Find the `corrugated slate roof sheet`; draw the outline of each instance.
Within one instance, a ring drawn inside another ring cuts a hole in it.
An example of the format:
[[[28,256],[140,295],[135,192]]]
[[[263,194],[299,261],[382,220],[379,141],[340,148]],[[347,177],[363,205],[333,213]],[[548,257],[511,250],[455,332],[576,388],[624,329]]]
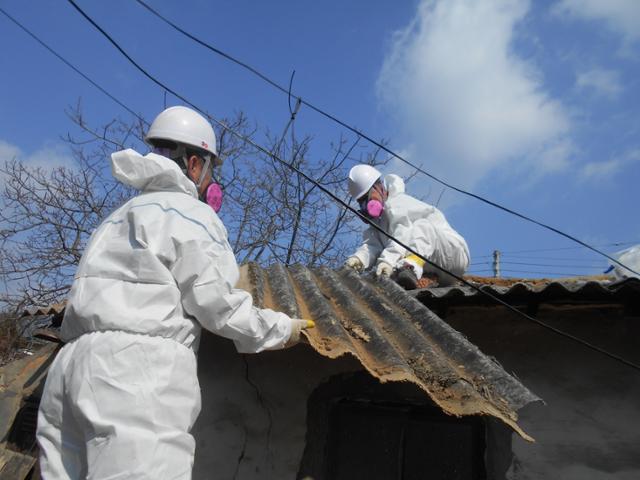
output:
[[[493,284],[492,281],[504,283],[501,279],[486,278],[484,282],[473,282],[484,290],[508,302],[533,300],[539,302],[567,299],[578,301],[621,302],[638,299],[640,292],[640,279],[630,278],[617,282],[600,277],[576,277],[571,278],[548,280],[519,280],[510,282],[506,285]],[[491,299],[471,287],[461,286],[439,287],[416,290],[410,293],[422,302],[429,304],[431,300],[447,300],[450,305],[476,304],[481,303],[496,304]]]
[[[251,292],[257,305],[282,311],[294,317],[314,319],[317,327],[309,331],[308,337],[311,345],[322,355],[333,358],[349,353],[353,354],[369,372],[381,381],[409,381],[419,386],[446,412],[455,415],[489,414],[504,421],[525,438],[530,439],[517,425],[517,409],[539,398],[426,307],[394,282],[369,276],[361,276],[348,269],[334,271],[326,267],[308,268],[301,266],[285,267],[277,264],[265,269],[250,263],[242,268],[243,275],[239,287]]]
[[[66,306],[66,301],[48,306],[34,307],[29,307],[25,309],[21,316],[23,317],[32,316],[39,316],[54,315],[59,314],[63,312]]]

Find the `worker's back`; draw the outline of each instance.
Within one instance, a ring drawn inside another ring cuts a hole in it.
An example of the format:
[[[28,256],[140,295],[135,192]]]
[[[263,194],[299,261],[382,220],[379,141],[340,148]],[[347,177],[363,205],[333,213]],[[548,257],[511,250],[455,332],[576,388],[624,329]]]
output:
[[[224,226],[210,207],[197,200],[195,187],[172,161],[157,155],[152,154],[145,156],[114,156],[114,174],[118,179],[143,191],[110,215],[93,234],[77,270],[62,328],[62,337],[68,341],[85,333],[95,331],[116,330],[172,338],[189,347],[199,338],[200,327],[183,309],[180,290],[174,277],[173,270],[179,267],[185,249],[198,248],[199,241],[218,242],[223,250],[231,251],[227,243]],[[232,265],[220,266],[227,271],[238,271],[232,258]]]
[[[410,195],[405,192],[405,185],[402,178],[393,174],[389,174],[384,177],[384,181],[389,193],[385,205],[385,213],[382,218],[383,226],[392,236],[400,223],[411,226],[420,221],[425,221],[430,223],[434,227],[456,239],[463,245],[465,250],[467,250],[466,242],[450,225],[441,211],[437,208]],[[388,239],[383,235],[379,233],[383,244],[388,242]]]

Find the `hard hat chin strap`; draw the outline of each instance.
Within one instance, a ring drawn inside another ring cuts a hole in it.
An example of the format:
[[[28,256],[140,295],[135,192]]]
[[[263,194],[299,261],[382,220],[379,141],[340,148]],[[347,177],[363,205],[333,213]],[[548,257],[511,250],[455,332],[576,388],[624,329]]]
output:
[[[204,159],[204,164],[202,168],[200,176],[197,182],[194,182],[199,191],[201,186],[205,179],[208,170],[211,163],[211,155],[207,155],[206,157],[200,157]],[[187,173],[189,169],[188,160],[189,158],[185,151],[182,156],[182,160],[186,171]]]
[[[153,153],[159,154],[171,159],[175,162],[179,164],[179,159],[182,159],[183,171],[188,177],[189,165],[189,154],[188,147],[179,143],[174,147],[162,147],[156,146],[152,148]],[[204,162],[200,176],[197,182],[194,182],[199,190],[205,179],[207,173],[212,162],[212,154],[208,153],[209,154],[195,154],[205,161]]]
[[[200,177],[196,186],[199,190],[204,181],[211,162],[211,156],[207,155],[206,159],[201,172]]]

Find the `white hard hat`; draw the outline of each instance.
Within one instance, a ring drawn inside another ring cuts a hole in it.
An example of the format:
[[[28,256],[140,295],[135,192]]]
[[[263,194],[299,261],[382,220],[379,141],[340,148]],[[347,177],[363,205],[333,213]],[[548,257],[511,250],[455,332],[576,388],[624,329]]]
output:
[[[214,164],[219,165],[222,163],[217,154],[216,136],[210,123],[201,115],[197,112],[189,108],[182,106],[175,106],[166,109],[157,116],[152,123],[145,137],[145,142],[152,144],[154,139],[171,141],[211,153],[213,157]]]
[[[352,197],[357,200],[368,192],[371,188],[381,176],[381,173],[376,169],[369,165],[361,164],[353,167],[349,172],[348,185],[349,192]]]

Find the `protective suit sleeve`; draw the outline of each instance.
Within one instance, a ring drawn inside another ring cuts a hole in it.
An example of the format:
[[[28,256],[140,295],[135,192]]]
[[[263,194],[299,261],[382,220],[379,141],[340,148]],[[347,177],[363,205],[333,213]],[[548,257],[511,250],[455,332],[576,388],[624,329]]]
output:
[[[376,231],[370,227],[363,232],[363,242],[353,255],[361,261],[365,270],[375,264],[376,260],[383,249],[383,245],[380,241]]]
[[[283,347],[291,335],[292,327],[292,319],[285,314],[267,309],[258,309],[254,307],[251,295],[246,291],[234,288],[239,276],[238,267],[233,254],[225,239],[217,243],[200,239],[187,241],[176,246],[176,259],[171,269],[182,295],[182,304],[186,312],[195,317],[204,328],[234,341],[237,349],[240,353],[256,353],[264,350],[279,349]]]

